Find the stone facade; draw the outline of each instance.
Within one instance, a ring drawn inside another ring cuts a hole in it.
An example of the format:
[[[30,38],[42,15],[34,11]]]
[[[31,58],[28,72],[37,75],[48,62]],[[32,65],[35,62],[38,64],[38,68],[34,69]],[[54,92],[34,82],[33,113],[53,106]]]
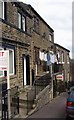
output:
[[[57,54],[59,50],[60,56],[59,64],[63,65],[62,66],[62,70],[64,70],[64,79],[66,82],[70,81],[70,59],[69,52],[71,52],[67,49],[57,44],[55,44],[55,49],[57,50],[55,50]],[[63,52],[64,55],[62,55]]]
[[[57,56],[58,51],[59,51],[60,59],[58,63],[61,69],[60,68],[58,72],[60,72],[64,71],[64,81],[68,82],[70,77],[69,60],[69,53],[70,51],[63,47],[59,45],[54,43],[54,31],[44,20],[34,9],[31,5],[28,5],[21,2],[5,2],[5,16],[3,19],[0,15],[0,50],[9,50],[9,57],[10,63],[9,61],[10,69],[10,73],[12,72],[14,74],[10,74],[10,89],[16,86],[20,87],[19,88],[19,114],[22,116],[28,113],[27,108],[25,111],[25,109],[27,106],[27,101],[28,99],[26,95],[30,92],[29,91],[35,94],[35,91],[31,91],[33,86],[34,80],[38,77],[45,75],[46,75],[47,69],[46,62],[40,60],[39,57],[39,53],[40,51],[45,53],[52,51]],[[48,88],[50,87],[49,85],[42,91],[36,96],[36,99],[33,98],[33,95],[31,95],[32,98],[35,103],[33,104],[32,108],[36,110],[40,109],[42,107],[53,99],[54,87],[53,80],[54,82],[54,78],[53,76],[51,82],[50,80],[51,89]],[[7,73],[5,70],[4,72],[0,71],[0,85],[1,83],[3,84],[7,83]],[[26,104],[25,102],[26,100]]]
[[[0,42],[3,48],[6,43],[7,47],[9,46],[14,46],[15,50],[15,71],[14,75],[10,76],[10,79],[11,87],[16,86],[16,85],[20,87],[20,88],[23,87],[24,71],[23,66],[24,68],[23,59],[23,55],[25,56],[29,56],[29,68],[30,68],[29,72],[31,72],[26,76],[30,76],[31,77],[27,79],[30,80],[28,84],[25,85],[32,85],[33,81],[32,82],[33,77],[32,75],[32,71],[33,69],[36,75],[36,65],[37,64],[37,74],[43,74],[43,68],[42,64],[38,63],[41,62],[39,61],[36,63],[35,59],[35,49],[37,49],[39,53],[39,50],[43,51],[44,49],[45,53],[49,47],[50,48],[52,45],[54,49],[54,31],[43,19],[32,7],[32,6],[18,2],[13,3],[9,2],[7,2],[6,5],[6,19],[0,19],[0,28],[2,25],[1,32],[2,30],[2,35],[0,36],[1,40]],[[26,18],[25,25],[26,27],[24,32],[23,30],[18,28],[18,12],[22,14]],[[67,74],[69,66],[67,65],[67,61],[65,56],[65,62],[64,66],[66,77],[67,80]],[[69,55],[69,51],[66,49],[62,49],[64,48],[59,46],[58,48],[59,48],[62,52],[63,50],[66,57],[68,53]],[[5,77],[1,77],[2,80],[4,80],[7,78]],[[52,38],[49,38],[49,34],[50,36]],[[55,43],[56,47],[58,46]]]

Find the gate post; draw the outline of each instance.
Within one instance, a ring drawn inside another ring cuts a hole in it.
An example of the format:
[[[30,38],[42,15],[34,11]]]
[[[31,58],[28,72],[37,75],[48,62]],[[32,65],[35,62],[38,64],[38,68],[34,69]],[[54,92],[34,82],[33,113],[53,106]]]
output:
[[[53,73],[52,66],[52,62],[50,66],[51,76],[51,99],[53,99]]]
[[[10,89],[8,89],[8,118],[11,118],[11,106],[10,108],[11,104],[10,101],[11,103],[10,98]]]

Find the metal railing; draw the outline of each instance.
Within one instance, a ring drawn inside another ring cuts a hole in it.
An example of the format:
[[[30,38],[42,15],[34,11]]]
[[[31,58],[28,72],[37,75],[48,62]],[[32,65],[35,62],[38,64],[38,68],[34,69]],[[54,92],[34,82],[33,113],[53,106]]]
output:
[[[2,120],[5,119],[7,120],[8,118],[8,91],[7,90],[3,90],[2,92],[1,90],[1,98],[2,108],[1,112],[2,114],[1,117],[2,115]]]
[[[30,113],[30,110],[34,109],[33,108],[34,100],[39,93],[47,86],[50,84],[51,87],[51,81],[50,74],[47,74],[35,80],[33,85],[30,91],[27,92],[27,115],[29,111]]]
[[[47,85],[51,84],[51,77],[49,73],[47,74],[46,74],[37,79],[36,78],[33,85],[35,88],[35,96],[39,94]]]

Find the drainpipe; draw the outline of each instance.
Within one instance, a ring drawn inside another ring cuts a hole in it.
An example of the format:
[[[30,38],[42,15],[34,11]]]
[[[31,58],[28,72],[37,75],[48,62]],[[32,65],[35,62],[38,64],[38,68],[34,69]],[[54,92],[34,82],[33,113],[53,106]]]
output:
[[[52,72],[53,74],[52,67],[52,62],[50,66],[51,76],[51,101],[53,98],[53,75]]]
[[[9,70],[9,50],[8,52],[8,63],[7,76],[7,86],[8,98],[8,118],[11,118],[11,106],[10,103],[11,105],[10,100],[10,83]]]
[[[37,75],[37,63],[36,65],[36,77]]]

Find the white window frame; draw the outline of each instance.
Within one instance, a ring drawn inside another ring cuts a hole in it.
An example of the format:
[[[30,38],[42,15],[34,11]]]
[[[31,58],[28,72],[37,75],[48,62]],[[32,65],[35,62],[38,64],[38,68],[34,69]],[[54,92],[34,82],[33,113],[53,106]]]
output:
[[[8,49],[7,47],[7,50],[12,51],[13,55],[13,73],[10,73],[10,69],[9,71],[9,75],[11,75],[9,76],[14,75],[14,50],[12,49]]]
[[[67,54],[67,64],[69,64],[69,54]]]
[[[3,20],[4,18],[4,2],[2,1],[0,1],[0,6],[1,4],[0,9],[0,16]]]
[[[59,52],[58,50],[57,55],[59,55],[59,57],[58,60],[59,58],[58,64],[61,64],[60,55],[60,50]]]
[[[62,64],[66,63],[64,61],[64,52],[62,52]]]
[[[52,36],[53,35],[49,34],[49,41],[52,41]]]
[[[3,1],[3,5],[2,9],[3,7],[2,12],[2,17],[4,20],[4,3]]]
[[[22,31],[26,31],[26,19],[22,14],[18,12],[18,28],[24,30]]]
[[[24,16],[22,16],[22,27],[23,31],[25,31],[26,25],[26,20]]]
[[[22,14],[18,13],[18,28],[21,29],[21,15]]]
[[[3,77],[4,77],[4,72],[3,70],[3,75],[0,76],[0,78]],[[4,50],[4,48],[0,47],[0,50]]]

